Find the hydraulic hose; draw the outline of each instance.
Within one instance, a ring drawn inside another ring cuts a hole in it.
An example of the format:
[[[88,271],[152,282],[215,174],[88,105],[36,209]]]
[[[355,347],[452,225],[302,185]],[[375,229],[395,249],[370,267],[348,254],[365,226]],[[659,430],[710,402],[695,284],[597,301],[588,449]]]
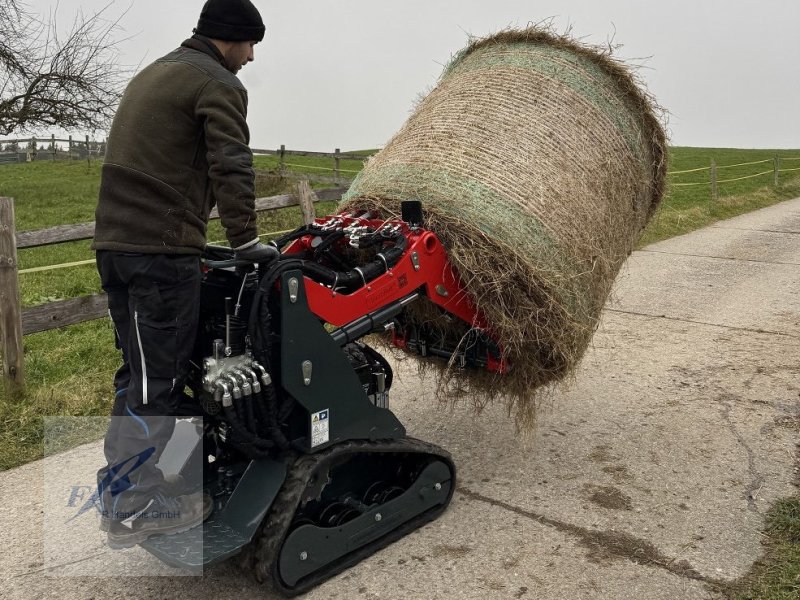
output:
[[[226,441],[249,455],[256,456],[266,456],[267,452],[275,446],[272,441],[260,438],[249,431],[242,423],[234,408],[234,401],[231,395],[228,382],[221,379],[216,382],[216,387],[215,394],[222,390],[222,407],[227,421],[232,431],[232,436]],[[243,444],[249,446],[247,449]]]

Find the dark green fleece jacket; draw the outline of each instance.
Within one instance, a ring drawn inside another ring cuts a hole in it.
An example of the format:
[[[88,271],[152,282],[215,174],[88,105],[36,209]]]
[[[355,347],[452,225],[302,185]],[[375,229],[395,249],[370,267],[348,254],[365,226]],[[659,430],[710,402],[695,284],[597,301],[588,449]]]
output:
[[[172,254],[199,254],[206,244],[206,226],[211,209],[216,204],[229,241],[234,248],[248,246],[257,240],[253,167],[246,121],[247,92],[237,77],[225,67],[223,55],[207,39],[196,36],[183,43],[181,47],[147,67],[133,78],[125,91],[111,128],[102,172],[93,249]]]

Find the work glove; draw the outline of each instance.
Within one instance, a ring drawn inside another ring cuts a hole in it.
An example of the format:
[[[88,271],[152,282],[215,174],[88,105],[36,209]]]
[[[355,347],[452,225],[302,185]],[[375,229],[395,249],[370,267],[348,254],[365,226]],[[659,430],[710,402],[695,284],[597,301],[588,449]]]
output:
[[[279,252],[274,246],[266,245],[260,242],[260,241],[246,248],[240,250],[236,250],[234,255],[236,260],[243,260],[258,263],[267,263],[277,259]]]

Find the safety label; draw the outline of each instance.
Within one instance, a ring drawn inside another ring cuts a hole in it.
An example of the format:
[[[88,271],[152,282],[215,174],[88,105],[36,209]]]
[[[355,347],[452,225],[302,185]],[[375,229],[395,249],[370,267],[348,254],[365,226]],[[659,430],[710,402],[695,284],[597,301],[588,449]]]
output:
[[[325,409],[311,414],[311,446],[312,448],[328,442],[329,440],[329,425],[330,421],[329,416],[329,410]]]

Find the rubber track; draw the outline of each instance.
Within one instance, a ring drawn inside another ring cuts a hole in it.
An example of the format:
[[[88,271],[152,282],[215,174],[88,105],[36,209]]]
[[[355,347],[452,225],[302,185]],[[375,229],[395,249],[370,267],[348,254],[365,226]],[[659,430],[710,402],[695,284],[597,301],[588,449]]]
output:
[[[304,592],[353,565],[415,529],[439,516],[448,506],[456,486],[455,467],[450,454],[438,446],[409,437],[400,440],[372,442],[366,441],[351,441],[338,444],[316,454],[302,455],[293,465],[267,516],[250,547],[245,550],[240,565],[246,569],[252,569],[257,580],[263,583],[269,581],[275,590],[285,596],[293,596]],[[437,458],[449,466],[452,474],[450,493],[445,503],[420,515],[377,540],[347,555],[324,569],[305,578],[295,588],[288,588],[282,584],[277,575],[279,553],[300,503],[301,497],[318,465],[343,455],[360,453],[391,453],[424,454]]]

